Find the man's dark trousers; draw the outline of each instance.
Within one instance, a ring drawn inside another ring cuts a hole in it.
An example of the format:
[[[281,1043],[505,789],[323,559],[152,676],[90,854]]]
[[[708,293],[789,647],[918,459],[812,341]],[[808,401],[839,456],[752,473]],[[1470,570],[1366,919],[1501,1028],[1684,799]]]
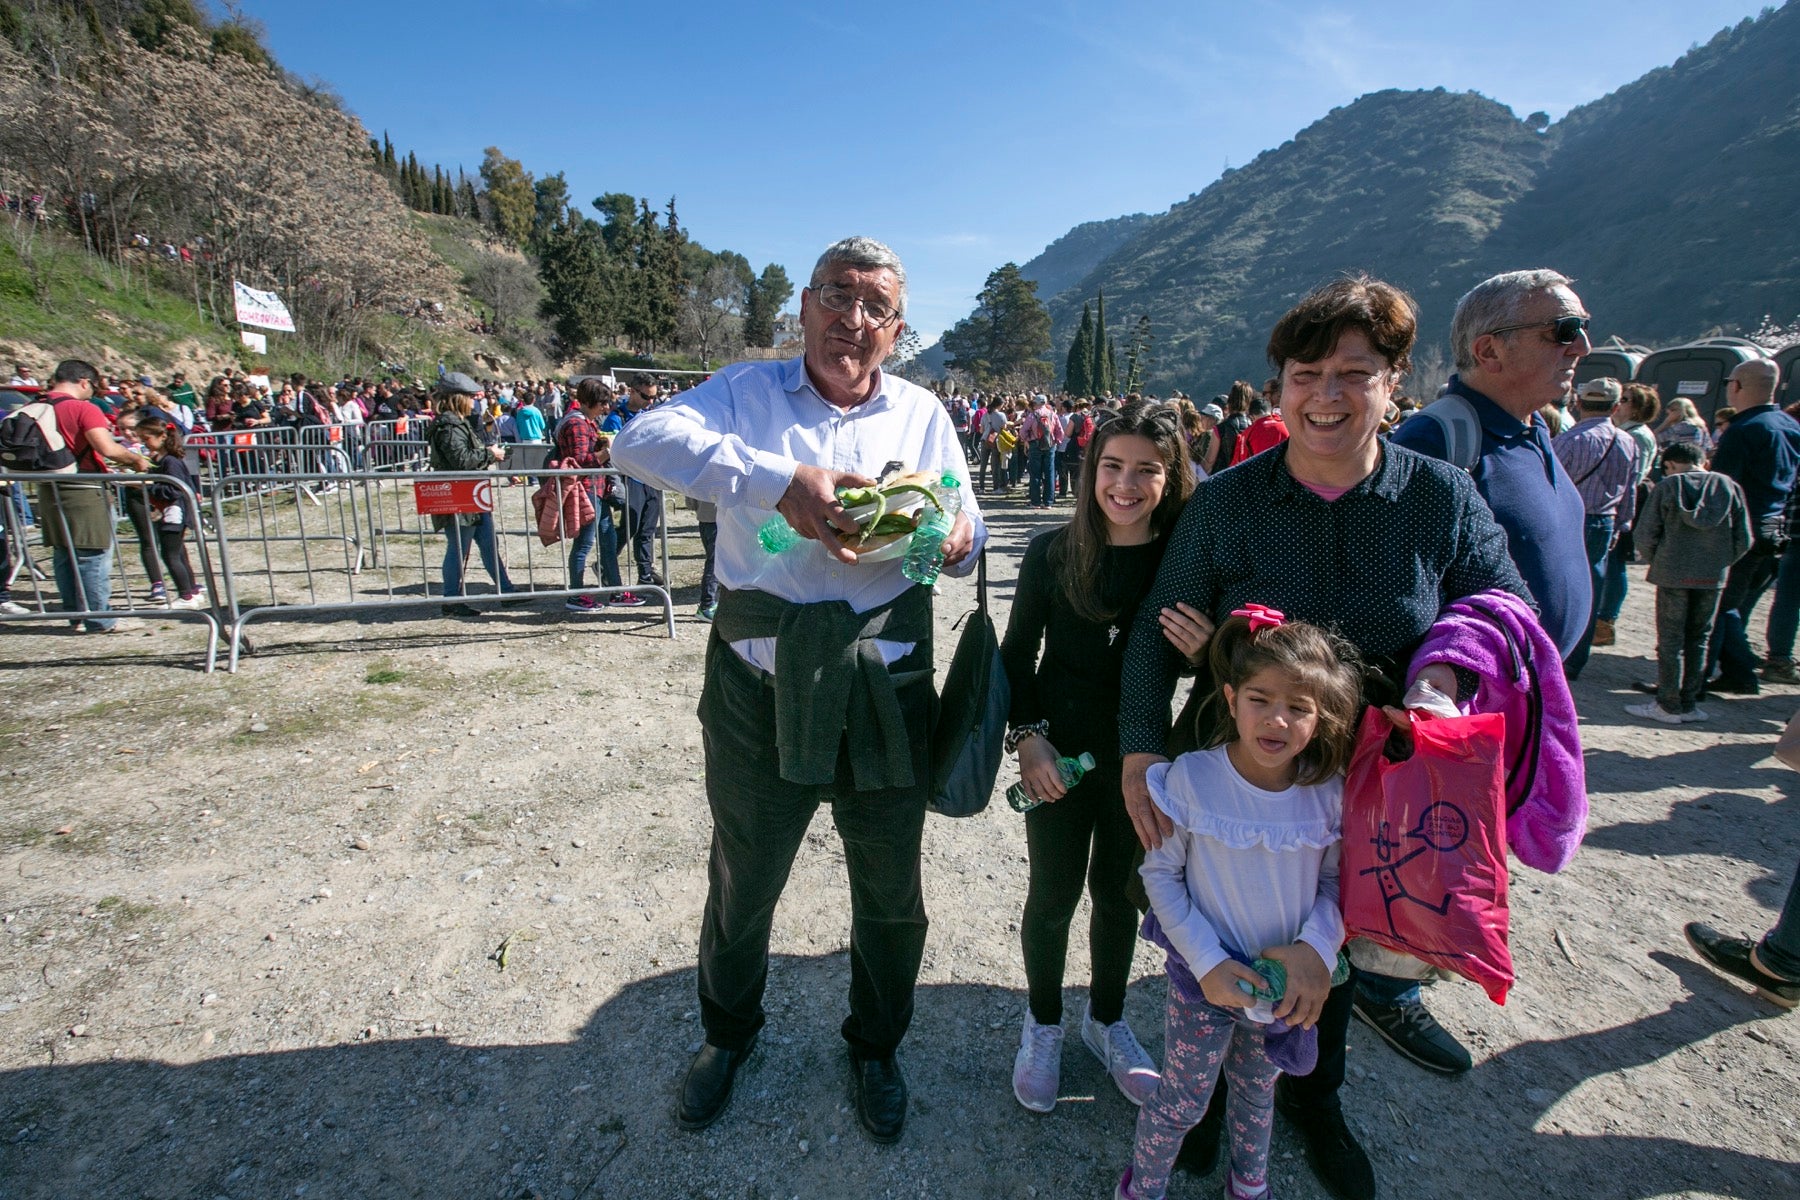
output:
[[[1735,686],[1755,686],[1758,660],[1748,641],[1748,624],[1752,611],[1775,579],[1784,546],[1781,542],[1759,535],[1748,552],[1731,566],[1720,600],[1708,652],[1709,679],[1716,666],[1719,681]]]
[[[929,731],[934,697],[928,676],[897,690],[913,753],[914,787],[859,791],[852,786],[848,750],[840,744],[836,782],[830,786],[801,786],[780,779],[774,685],[716,637],[709,643],[705,683],[699,708],[706,758],[706,786],[714,827],[709,864],[709,890],[700,936],[698,976],[702,1018],[710,1045],[741,1051],[764,1023],[763,999],[773,914],[812,816],[821,802],[829,803],[844,847],[851,894],[850,1015],[843,1024],[843,1036],[861,1058],[891,1057],[909,1026],[927,927],[921,884],[920,848],[929,782]],[[928,645],[893,666],[905,671],[914,658],[929,663]]]

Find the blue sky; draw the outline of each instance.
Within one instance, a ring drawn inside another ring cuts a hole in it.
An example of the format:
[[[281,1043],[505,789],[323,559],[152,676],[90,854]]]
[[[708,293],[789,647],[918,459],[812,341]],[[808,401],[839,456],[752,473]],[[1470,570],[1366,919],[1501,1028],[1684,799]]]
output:
[[[1075,2],[842,5],[777,2],[624,4],[585,0],[444,0],[430,4],[366,0],[244,0],[243,10],[266,26],[271,49],[291,72],[328,81],[366,125],[424,162],[475,168],[492,144],[538,175],[563,170],[579,203],[609,191],[628,191],[661,206],[672,193],[688,232],[710,248],[739,250],[757,267],[779,261],[799,284],[825,243],[853,232],[889,241],[909,266],[912,322],[928,341],[968,311],[988,272],[1007,260],[1023,262],[1078,222],[1167,208],[1358,95],[1388,87],[1478,90],[1524,115],[1540,108],[1558,119],[1760,10],[1761,4],[1707,0],[1605,0],[1524,6],[1455,2],[1420,4]]]

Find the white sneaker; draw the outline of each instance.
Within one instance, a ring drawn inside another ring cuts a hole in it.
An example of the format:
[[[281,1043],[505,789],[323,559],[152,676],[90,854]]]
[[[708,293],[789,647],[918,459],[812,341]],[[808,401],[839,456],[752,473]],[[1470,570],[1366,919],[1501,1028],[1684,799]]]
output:
[[[1041,1113],[1051,1112],[1056,1104],[1060,1081],[1060,1062],[1065,1030],[1059,1025],[1039,1025],[1028,1011],[1025,1016],[1021,1039],[1021,1046],[1015,1059],[1013,1078],[1013,1090],[1018,1101],[1029,1110]]]
[[[1084,1014],[1081,1030],[1082,1040],[1105,1068],[1124,1097],[1134,1105],[1140,1106],[1159,1086],[1160,1076],[1148,1054],[1141,1046],[1124,1018],[1108,1026],[1093,1020],[1090,1007]]]
[[[1710,714],[1705,710],[1697,707],[1690,711],[1680,714],[1683,723],[1696,723],[1710,720]]]
[[[1682,714],[1670,712],[1662,708],[1658,702],[1653,700],[1645,703],[1626,706],[1625,710],[1629,715],[1669,725],[1683,724],[1685,720]]]
[[[0,614],[11,615],[29,615],[33,610],[29,609],[23,605],[9,599],[0,602]]]

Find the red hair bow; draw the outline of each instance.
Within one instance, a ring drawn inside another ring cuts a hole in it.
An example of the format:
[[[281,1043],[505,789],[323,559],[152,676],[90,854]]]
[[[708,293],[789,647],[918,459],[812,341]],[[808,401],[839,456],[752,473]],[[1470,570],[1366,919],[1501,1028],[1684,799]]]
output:
[[[1247,618],[1249,625],[1249,632],[1253,635],[1262,628],[1271,628],[1280,627],[1284,621],[1284,614],[1278,610],[1257,604],[1248,604],[1241,608],[1233,610],[1230,615]]]

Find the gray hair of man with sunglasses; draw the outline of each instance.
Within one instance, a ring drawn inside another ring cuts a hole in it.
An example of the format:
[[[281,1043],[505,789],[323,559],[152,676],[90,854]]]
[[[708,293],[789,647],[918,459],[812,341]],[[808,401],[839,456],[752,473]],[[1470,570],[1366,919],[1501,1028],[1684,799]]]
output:
[[[1530,269],[1497,274],[1475,286],[1458,301],[1451,323],[1451,344],[1453,361],[1458,372],[1471,373],[1477,368],[1473,344],[1481,336],[1519,323],[1529,298],[1557,287],[1570,287],[1573,280],[1551,269]]]
[[[895,276],[898,287],[896,300],[899,317],[904,320],[907,304],[907,278],[905,269],[898,255],[886,244],[864,236],[851,236],[843,239],[827,247],[818,260],[811,274],[808,286],[816,291],[834,267],[845,266],[865,270],[887,269]]]

